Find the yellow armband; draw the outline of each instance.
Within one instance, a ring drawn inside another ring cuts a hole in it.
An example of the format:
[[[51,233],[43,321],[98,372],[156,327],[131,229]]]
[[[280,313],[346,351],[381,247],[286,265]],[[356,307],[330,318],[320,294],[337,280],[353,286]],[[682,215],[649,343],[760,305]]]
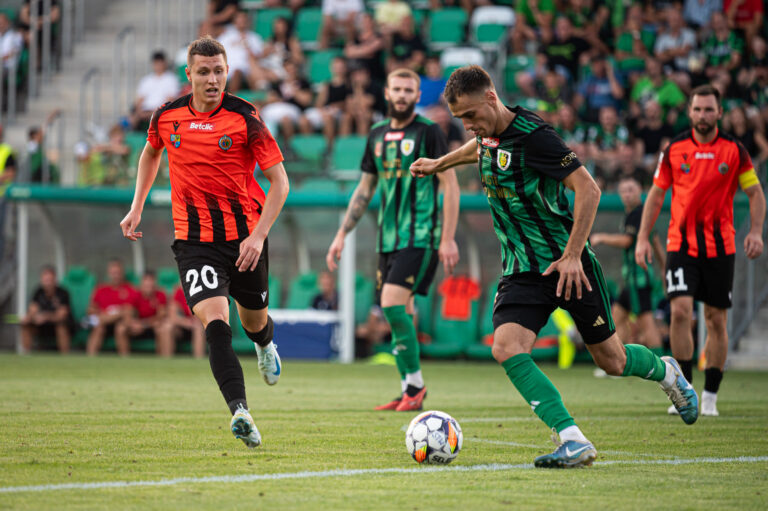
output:
[[[752,169],[739,175],[739,181],[741,189],[744,190],[754,185],[759,184],[759,180],[753,167]]]

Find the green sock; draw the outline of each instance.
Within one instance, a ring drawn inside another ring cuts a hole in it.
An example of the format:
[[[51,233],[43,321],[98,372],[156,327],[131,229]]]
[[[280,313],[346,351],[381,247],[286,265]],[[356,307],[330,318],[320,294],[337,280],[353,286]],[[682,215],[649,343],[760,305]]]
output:
[[[537,367],[530,354],[524,353],[513,356],[501,364],[510,380],[515,386],[524,399],[528,402],[538,417],[550,428],[560,431],[567,427],[575,425],[575,422],[568,412],[563,403],[559,392],[545,374]]]
[[[659,357],[646,347],[638,344],[625,344],[626,358],[626,364],[622,376],[636,376],[645,379],[655,381],[660,381],[664,379],[666,372],[666,368],[665,364]]]
[[[392,342],[398,353],[397,358],[402,358],[402,363],[406,373],[414,373],[420,370],[419,349],[417,334],[411,317],[407,314],[405,305],[400,305],[382,308],[383,313],[391,328],[392,334]],[[402,371],[398,362],[398,368]]]

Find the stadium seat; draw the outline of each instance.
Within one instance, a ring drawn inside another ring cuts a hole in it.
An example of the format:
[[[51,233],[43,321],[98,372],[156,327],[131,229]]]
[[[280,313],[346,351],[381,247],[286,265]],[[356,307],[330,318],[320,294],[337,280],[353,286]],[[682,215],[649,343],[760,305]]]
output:
[[[290,147],[300,159],[315,166],[319,166],[322,162],[327,152],[327,140],[323,135],[317,134],[298,134],[293,136],[290,142]]]
[[[439,10],[433,11],[430,18],[429,31],[429,44],[434,48],[443,48],[456,45],[464,41],[465,27],[467,20],[467,13],[461,8],[457,7],[455,8],[444,8]]]
[[[311,192],[320,194],[327,193],[338,193],[343,191],[343,186],[341,182],[332,178],[316,177],[308,178],[303,180],[298,187],[301,192]]]
[[[315,84],[320,84],[331,80],[331,61],[336,57],[341,55],[341,50],[332,49],[330,50],[324,50],[313,52],[308,55],[307,67],[306,72],[309,82]]]
[[[138,165],[139,158],[146,144],[147,138],[146,132],[140,131],[130,131],[125,133],[125,142],[131,150],[129,158],[129,167],[135,169]]]
[[[513,55],[508,58],[506,64],[504,71],[504,82],[506,93],[515,94],[519,92],[519,89],[515,81],[515,75],[519,72],[532,70],[535,65],[535,57],[530,55],[522,54],[518,55]]]
[[[373,280],[368,279],[362,274],[358,272],[356,275],[355,284],[355,324],[360,324],[366,321],[370,310],[374,303],[375,295],[375,284]]]
[[[125,269],[125,280],[131,284],[135,286],[138,286],[141,278],[141,276],[136,273],[133,269]]]
[[[272,37],[273,24],[274,20],[279,17],[283,17],[291,20],[293,16],[292,11],[288,8],[268,8],[257,11],[254,15],[255,18],[253,24],[254,31],[262,37],[265,41]]]
[[[0,13],[4,13],[8,18],[12,24],[15,23],[17,16],[17,9],[13,7],[8,7],[2,6],[4,7],[0,7]]]
[[[322,12],[320,7],[305,7],[300,10],[296,17],[296,26],[295,33],[303,49],[313,49],[317,48],[320,29],[322,25]]]
[[[291,282],[287,301],[286,308],[291,309],[303,309],[310,308],[313,299],[319,292],[317,281],[317,273],[313,272],[309,272],[299,275]]]
[[[443,51],[440,57],[440,64],[444,71],[444,75],[447,79],[453,71],[458,68],[467,65],[474,65],[485,66],[485,57],[480,49],[472,47],[456,47],[454,48],[449,48]]]
[[[96,276],[85,267],[78,265],[72,265],[60,281],[60,285],[70,293],[70,305],[73,317],[77,323],[86,315],[92,292],[96,285]]]
[[[342,171],[359,170],[361,161],[364,153],[367,141],[367,137],[358,135],[351,135],[337,138],[334,144],[332,155],[332,166],[334,170]]]
[[[159,287],[166,291],[166,293],[173,293],[175,289],[180,283],[178,271],[176,267],[162,267],[157,270],[157,282]]]
[[[474,44],[486,51],[498,50],[500,44],[503,44],[506,35],[509,28],[515,25],[515,15],[514,11],[511,7],[501,6],[483,6],[475,9],[472,14],[470,22],[471,32],[471,38]]]
[[[282,304],[282,282],[279,278],[275,276],[270,274],[268,280],[269,306],[272,308],[280,308]]]
[[[267,91],[249,90],[242,90],[237,92],[237,96],[253,104],[260,103],[265,101],[267,97]]]
[[[477,282],[467,277],[448,277],[440,285],[439,290],[444,295],[440,297],[438,309],[434,314],[435,318],[434,336],[431,343],[422,345],[422,353],[426,356],[434,358],[454,358],[463,354],[468,345],[476,343],[478,337],[479,297]],[[461,298],[462,303],[458,305],[467,307],[458,315],[465,314],[463,318],[456,317],[457,312],[455,298]],[[448,300],[452,301],[449,307]]]

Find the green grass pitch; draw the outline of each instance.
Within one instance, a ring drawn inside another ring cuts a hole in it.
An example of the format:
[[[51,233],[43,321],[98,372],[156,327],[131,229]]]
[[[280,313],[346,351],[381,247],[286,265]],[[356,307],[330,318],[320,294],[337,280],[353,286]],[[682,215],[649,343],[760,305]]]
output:
[[[430,393],[425,406],[452,414],[464,429],[464,448],[455,462],[442,471],[416,465],[404,448],[404,428],[415,413],[375,412],[370,409],[398,393],[394,367],[285,361],[280,384],[270,388],[260,380],[255,357],[243,358],[249,402],[264,443],[259,449],[249,450],[228,431],[229,415],[205,360],[99,357],[40,355],[25,357],[0,354],[0,509],[139,509],[265,509],[360,510],[499,509],[768,509],[768,373],[728,372],[720,393],[720,418],[701,418],[693,427],[665,414],[668,402],[656,384],[636,379],[595,379],[590,365],[563,371],[544,365],[579,425],[598,448],[598,464],[579,470],[541,470],[532,468],[533,457],[552,450],[548,434],[496,364],[426,362],[423,369]],[[695,386],[700,392],[704,375],[695,373]]]

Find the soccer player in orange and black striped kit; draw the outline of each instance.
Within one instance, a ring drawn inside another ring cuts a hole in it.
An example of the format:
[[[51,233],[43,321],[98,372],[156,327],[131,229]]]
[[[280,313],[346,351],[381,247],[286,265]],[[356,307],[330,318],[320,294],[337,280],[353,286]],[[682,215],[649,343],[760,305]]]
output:
[[[261,444],[261,437],[248,410],[242,368],[232,348],[228,296],[233,296],[246,334],[255,342],[259,369],[265,381],[271,385],[277,383],[281,370],[280,360],[272,340],[273,324],[268,314],[268,234],[286,199],[289,187],[281,151],[252,104],[225,92],[228,69],[224,47],[212,38],[204,37],[193,42],[188,49],[186,74],[192,85],[192,93],[165,104],[155,112],[150,123],[146,145],[140,158],[134,199],[130,210],[121,223],[123,235],[134,242],[143,235],[137,231],[144,203],[155,178],[163,149],[168,151],[172,196],[172,212],[175,232],[174,251],[187,303],[205,327],[211,369],[232,414],[231,431],[250,448]],[[269,193],[265,195],[252,175],[257,164],[270,183]]]
[[[644,267],[651,258],[651,246],[648,239],[661,208],[666,191],[671,185],[673,192],[667,243],[666,285],[671,307],[670,339],[673,355],[678,361],[687,380],[691,382],[694,347],[691,328],[694,300],[704,301],[707,336],[704,350],[706,358],[704,390],[701,401],[701,415],[718,416],[716,400],[728,352],[727,325],[727,309],[730,308],[736,246],[733,222],[733,200],[737,187],[741,187],[749,199],[751,226],[744,242],[745,255],[752,260],[763,252],[762,234],[766,207],[764,194],[747,151],[736,139],[718,130],[717,122],[722,116],[719,91],[708,84],[693,89],[688,108],[692,129],[674,138],[662,155],[644,208],[635,254],[637,263]]]

